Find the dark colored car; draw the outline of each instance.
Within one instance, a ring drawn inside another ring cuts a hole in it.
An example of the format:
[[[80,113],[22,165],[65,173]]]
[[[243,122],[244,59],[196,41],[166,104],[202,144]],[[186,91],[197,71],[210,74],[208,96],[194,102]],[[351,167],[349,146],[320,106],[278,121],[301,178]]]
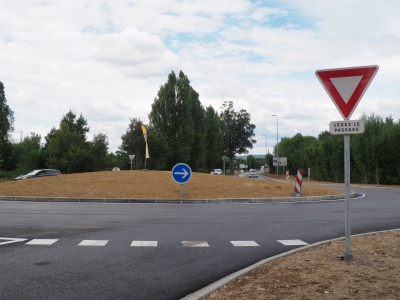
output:
[[[18,180],[32,178],[45,177],[50,176],[54,176],[63,175],[59,170],[51,169],[37,169],[39,170],[34,170],[25,175],[21,175],[15,178],[14,179],[14,180]]]

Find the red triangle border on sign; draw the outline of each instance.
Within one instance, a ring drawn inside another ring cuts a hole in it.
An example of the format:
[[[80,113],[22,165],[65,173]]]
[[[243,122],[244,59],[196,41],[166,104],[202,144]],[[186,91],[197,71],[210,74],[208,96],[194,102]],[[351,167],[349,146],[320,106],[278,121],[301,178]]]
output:
[[[376,64],[373,66],[369,66],[346,68],[338,69],[318,70],[315,72],[317,77],[336,106],[344,119],[349,119],[362,97],[373,79],[379,68]],[[363,76],[347,103],[343,99],[332,82],[330,78],[337,78],[352,77],[355,76]]]

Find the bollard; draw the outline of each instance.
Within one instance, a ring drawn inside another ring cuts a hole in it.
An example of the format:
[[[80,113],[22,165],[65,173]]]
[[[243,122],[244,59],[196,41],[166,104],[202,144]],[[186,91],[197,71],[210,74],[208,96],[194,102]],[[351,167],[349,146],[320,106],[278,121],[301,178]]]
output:
[[[301,192],[302,180],[304,171],[301,169],[300,168],[297,172],[296,180],[295,184],[294,193],[292,193],[292,195],[297,196],[302,196],[303,194]]]

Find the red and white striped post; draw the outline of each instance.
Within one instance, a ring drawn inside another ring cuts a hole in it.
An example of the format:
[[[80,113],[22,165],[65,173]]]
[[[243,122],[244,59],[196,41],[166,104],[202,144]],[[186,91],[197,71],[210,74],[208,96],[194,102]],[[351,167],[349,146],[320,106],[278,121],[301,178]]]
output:
[[[289,170],[286,170],[286,180],[289,181],[290,181],[289,172]]]
[[[235,177],[239,177],[239,171],[237,170],[235,170]]]
[[[301,191],[302,181],[303,176],[304,172],[303,170],[299,169],[297,172],[296,181],[295,183],[294,194],[298,196],[302,195]]]

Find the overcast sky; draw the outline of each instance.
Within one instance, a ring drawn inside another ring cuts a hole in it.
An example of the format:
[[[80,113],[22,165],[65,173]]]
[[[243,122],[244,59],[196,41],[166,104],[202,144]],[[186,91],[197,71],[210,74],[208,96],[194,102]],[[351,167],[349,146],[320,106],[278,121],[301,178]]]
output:
[[[400,0],[347,0],[329,1],[313,0],[263,1],[228,0],[170,0],[160,1],[126,0],[103,1],[0,0],[0,81],[4,82],[7,101],[15,116],[14,140],[33,132],[45,136],[53,126],[58,127],[60,119],[70,110],[86,117],[90,127],[89,138],[100,132],[108,135],[111,151],[116,151],[131,118],[138,118],[147,123],[152,104],[160,86],[166,82],[169,73],[183,71],[189,78],[192,86],[200,95],[200,100],[204,107],[211,105],[219,112],[223,101],[234,101],[234,109],[247,109],[256,128],[256,143],[250,154],[265,154],[267,146],[271,153],[277,139],[277,118],[270,115],[278,115],[279,137],[291,137],[297,133],[316,136],[322,131],[329,130],[329,122],[343,119],[315,75],[315,70],[356,66],[379,65],[379,71],[350,119],[357,119],[363,114],[374,113],[383,117],[391,116],[397,121],[400,115]]]

